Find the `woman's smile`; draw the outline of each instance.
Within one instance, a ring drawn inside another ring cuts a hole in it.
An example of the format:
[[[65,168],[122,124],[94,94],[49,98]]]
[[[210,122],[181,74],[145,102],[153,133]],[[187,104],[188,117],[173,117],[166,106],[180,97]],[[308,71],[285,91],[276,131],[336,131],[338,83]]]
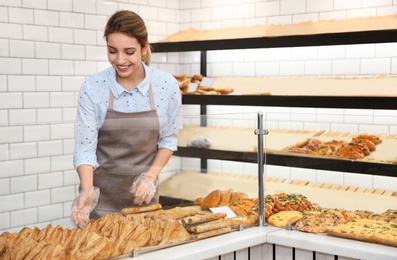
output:
[[[117,65],[118,70],[121,72],[127,72],[130,67],[130,65]]]

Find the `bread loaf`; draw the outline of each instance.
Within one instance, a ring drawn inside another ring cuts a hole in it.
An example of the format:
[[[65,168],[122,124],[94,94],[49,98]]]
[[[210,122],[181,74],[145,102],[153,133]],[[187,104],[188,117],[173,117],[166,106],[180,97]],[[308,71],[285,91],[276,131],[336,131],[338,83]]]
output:
[[[230,202],[230,200],[232,195],[232,191],[230,188],[229,190],[221,191],[220,198],[220,200],[218,206],[225,206],[229,204]]]
[[[211,192],[205,197],[201,203],[201,209],[206,210],[211,209],[209,208],[217,207],[219,204],[221,196],[221,191],[218,189]]]
[[[200,205],[202,210],[207,210],[210,208],[222,206],[226,206],[230,205],[230,203],[240,200],[241,198],[248,197],[246,196],[248,195],[243,192],[237,192],[232,189],[225,190],[221,190],[217,189],[209,193],[206,197],[202,198],[196,198],[194,202],[195,205]]]

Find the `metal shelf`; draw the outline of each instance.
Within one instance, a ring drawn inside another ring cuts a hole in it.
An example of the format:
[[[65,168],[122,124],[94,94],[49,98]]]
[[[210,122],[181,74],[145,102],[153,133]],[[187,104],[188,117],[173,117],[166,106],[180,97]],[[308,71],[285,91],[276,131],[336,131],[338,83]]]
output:
[[[175,52],[198,51],[215,50],[238,49],[266,48],[285,47],[319,46],[332,45],[361,44],[376,43],[397,42],[397,29],[392,29],[390,30],[365,31],[332,33],[327,33],[308,35],[295,35],[272,37],[264,37],[242,38],[231,39],[213,40],[190,41],[176,42],[160,42],[151,44],[153,52]]]
[[[182,96],[182,103],[185,104],[214,105],[234,105],[257,106],[268,106],[291,107],[303,107],[326,108],[343,108],[366,109],[397,109],[397,97],[357,97],[349,96],[351,97],[343,96],[271,96],[249,95],[192,95],[188,94]]]
[[[322,170],[348,172],[353,173],[368,174],[382,176],[396,177],[397,168],[396,164],[377,163],[352,160],[346,160],[329,158],[309,157],[304,157],[292,154],[290,155],[266,154],[265,161],[266,164],[273,165]],[[205,159],[210,159],[234,161],[253,163],[257,163],[257,152],[250,152],[228,151],[208,149],[184,147],[178,147],[178,151],[174,152],[174,155],[178,156]]]

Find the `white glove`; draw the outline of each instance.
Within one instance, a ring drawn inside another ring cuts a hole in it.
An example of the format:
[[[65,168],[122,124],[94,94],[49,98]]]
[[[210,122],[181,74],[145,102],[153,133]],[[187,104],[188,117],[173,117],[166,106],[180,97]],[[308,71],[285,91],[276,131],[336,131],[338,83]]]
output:
[[[71,209],[72,209],[71,216],[72,223],[78,227],[84,227],[88,223],[89,219],[90,212],[95,208],[98,202],[100,191],[99,187],[94,186],[88,189],[83,189],[77,197],[73,201]]]
[[[133,183],[129,190],[134,196],[134,201],[132,202],[141,206],[143,202],[150,203],[155,193],[158,186],[158,181],[155,176],[148,174],[146,171],[135,178]]]

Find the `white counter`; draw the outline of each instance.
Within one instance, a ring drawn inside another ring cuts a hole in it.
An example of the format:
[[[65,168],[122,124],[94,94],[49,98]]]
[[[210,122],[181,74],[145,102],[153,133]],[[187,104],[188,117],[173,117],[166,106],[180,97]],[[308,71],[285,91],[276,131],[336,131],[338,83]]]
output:
[[[380,260],[397,260],[397,248],[352,240],[328,236],[326,235],[320,235],[300,232],[298,231],[279,230],[275,232],[268,232],[266,236],[267,237],[266,242],[269,243],[312,251],[320,252],[333,255],[348,257],[356,259],[369,260],[379,259]]]
[[[278,229],[273,227],[268,226],[266,227],[253,227],[245,229],[241,231],[236,231],[223,235],[205,239],[194,242],[168,248],[152,252],[145,253],[133,258],[139,260],[156,260],[160,259],[165,260],[175,260],[179,259],[181,260],[205,259],[239,250],[261,244],[266,243],[266,234]]]
[[[296,231],[290,231],[269,226],[263,227],[251,227],[241,231],[236,231],[223,235],[194,242],[171,247],[152,252],[140,253],[132,259],[143,260],[156,260],[160,259],[165,260],[182,260],[207,259],[211,258],[218,259],[217,257],[221,255],[226,255],[241,250],[254,247],[260,245],[275,245],[290,248],[291,252],[295,248],[323,254],[328,254],[330,257],[337,256],[344,258],[368,260],[378,259],[385,260],[397,260],[397,248],[352,240],[313,234]],[[273,251],[257,250],[261,254],[270,254],[265,256],[271,258]],[[250,259],[263,259],[263,255],[255,257],[252,249],[250,253]],[[285,254],[285,248],[283,253],[282,259],[290,259],[287,255],[293,255],[289,253]],[[278,258],[279,254],[276,249],[275,253]]]

